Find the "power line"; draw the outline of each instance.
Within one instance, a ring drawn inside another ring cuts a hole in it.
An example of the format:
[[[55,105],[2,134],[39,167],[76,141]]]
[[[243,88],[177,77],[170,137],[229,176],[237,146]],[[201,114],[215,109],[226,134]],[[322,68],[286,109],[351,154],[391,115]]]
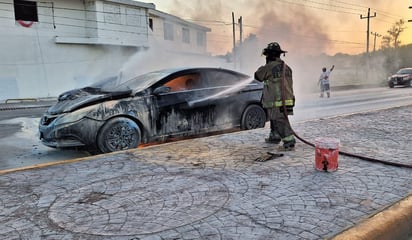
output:
[[[301,0],[316,5],[309,5],[305,3],[287,0],[276,0],[287,4],[298,5],[315,9],[329,11],[346,14],[356,15],[361,14],[358,12],[366,9],[366,6],[361,5],[352,3],[349,3],[337,0],[329,0],[329,2],[332,1],[342,5],[333,4],[312,0]],[[222,24],[227,25],[231,25],[230,22],[210,20],[205,20],[187,19],[194,21],[201,21],[207,23],[213,22]],[[387,14],[387,12],[376,9],[380,12],[380,16],[383,16],[387,18],[396,19],[393,14]],[[391,21],[387,21],[381,18],[377,18],[376,21],[384,22],[390,24],[394,23]],[[253,28],[260,28],[255,26],[247,24],[243,24],[244,27]],[[342,8],[351,11],[342,11],[337,9],[337,8],[341,9]]]
[[[119,30],[113,30],[115,29],[96,27],[92,27],[88,26],[71,24],[65,23],[59,23],[56,25],[60,26],[69,27],[86,29],[99,30],[108,31],[116,33],[128,33],[132,34],[141,35],[145,33],[140,33],[135,31]],[[41,21],[40,23],[53,25],[54,23],[55,22],[49,21]],[[8,17],[4,17],[0,16],[0,19],[7,19],[11,20],[12,19]],[[67,30],[66,32],[68,32]]]
[[[98,23],[106,24],[114,26],[121,26],[129,28],[146,28],[147,24],[139,25],[124,24],[115,22],[111,22],[95,20],[90,20],[86,18],[82,18],[71,16],[65,15],[61,15],[62,12],[57,11],[57,15],[53,10],[53,14],[47,14],[46,15],[47,11],[43,11],[44,13],[38,13],[38,17],[39,16],[43,18],[38,22],[46,24],[51,24],[55,26],[57,19],[57,25],[60,26],[79,28],[89,29],[96,30],[98,29],[106,31],[118,32],[122,33],[141,34],[135,31],[121,30],[117,30],[106,28],[88,26],[88,23],[93,23],[100,24]],[[64,8],[43,6],[38,6],[38,8],[43,9],[65,10],[81,12],[87,13],[90,12],[95,13],[114,14],[130,16],[139,17],[144,17],[147,15],[139,14],[128,14],[112,12],[104,11],[98,11],[84,10],[68,8]],[[12,12],[11,9],[0,8],[0,11],[8,12]],[[13,3],[0,2],[0,5],[8,5],[11,7]],[[7,17],[0,16],[0,18],[5,19],[15,20],[15,18]],[[85,24],[75,24],[76,20]],[[63,20],[71,20],[72,23],[68,23]],[[51,19],[53,20],[46,20]]]
[[[312,0],[307,0],[305,1],[313,3],[315,4],[328,6],[336,8],[340,8],[348,10],[361,11],[361,9],[354,8],[350,7],[338,6],[340,5],[335,5],[328,3],[324,4],[326,3],[324,3]],[[331,10],[333,9],[328,9]]]
[[[351,12],[345,11],[340,11],[333,9],[323,7],[319,7],[296,2],[285,0],[273,0],[276,1],[282,2],[294,5],[298,5],[307,7],[322,10],[326,10],[340,13],[344,13],[354,15],[358,15],[358,13]],[[325,5],[325,4],[317,2],[317,3],[321,5]],[[314,2],[316,1],[311,1]]]
[[[362,11],[367,7],[357,4],[349,3],[337,0],[328,0],[334,2],[341,4],[339,5],[328,3],[321,2],[313,0],[301,0],[301,1],[310,3],[315,5],[310,5],[303,3],[297,3],[296,1],[286,0],[274,0],[277,1],[295,5],[299,5],[320,10],[324,10],[354,15],[358,15],[360,11]],[[41,6],[42,8],[60,10],[71,11],[85,13],[92,13],[115,14],[120,14],[119,12],[109,11],[87,10],[81,9],[77,9],[65,7],[47,6]],[[190,19],[198,22],[215,23],[220,23],[224,25],[231,25],[231,22],[218,20],[200,20]],[[401,16],[391,14],[387,12],[378,9],[374,9],[382,15],[394,19],[401,17]],[[136,16],[141,17],[146,15],[141,14],[137,14],[121,13],[124,15]],[[0,4],[7,5],[13,5],[13,3],[1,2],[0,0]],[[344,11],[338,10],[335,8],[350,10],[348,11]],[[43,2],[44,5],[48,3]],[[65,17],[69,19],[71,17]]]
[[[89,13],[115,14],[138,17],[144,17],[144,14],[132,13],[134,14],[126,13],[121,13],[114,11],[104,11],[92,10],[76,9],[64,7],[46,6],[44,5],[39,7],[44,9],[57,10],[53,15],[44,14],[44,11],[38,15],[46,18],[53,18],[58,20],[57,26],[62,26],[76,28],[94,29],[92,30],[100,29],[106,31],[135,34],[144,34],[133,31],[114,29],[89,26],[87,23],[102,23],[114,26],[118,25],[130,28],[131,27],[140,27],[133,25],[127,25],[119,23],[102,21],[103,20],[90,20],[86,18],[82,18],[71,16],[74,14],[68,15],[64,15],[64,13],[68,14],[72,11],[81,13],[81,15]],[[303,0],[303,2],[298,2],[290,0],[273,0],[289,4],[297,5],[322,10],[331,11],[339,13],[354,15],[364,7],[360,5],[348,3],[342,1],[332,0],[328,0],[333,3],[326,3],[315,0]],[[221,20],[202,20],[188,19],[189,21],[207,23],[208,25],[223,26],[231,25],[232,23]],[[361,44],[361,43],[331,39],[330,42],[334,42],[338,44]],[[50,24],[54,24],[54,20],[44,20],[43,17],[41,23]],[[259,28],[256,26],[243,24],[244,27],[255,28]],[[13,3],[0,2],[0,5],[13,5]],[[0,9],[0,11],[4,11],[11,12],[11,9]],[[75,21],[80,21],[87,24],[76,24]],[[305,35],[302,37],[311,38],[317,38],[315,37]],[[72,20],[73,24],[63,20]],[[1,19],[6,17],[0,17]],[[211,34],[215,36],[212,32]]]
[[[313,0],[301,0],[303,1],[313,3],[319,6],[315,6],[302,3],[299,3],[288,0],[276,0],[274,1],[278,1],[290,4],[299,5],[307,7],[316,9],[321,10],[331,11],[339,13],[355,15],[359,15],[360,11],[364,11],[367,7],[362,5],[347,3],[342,1],[334,0],[328,0],[335,2],[340,3],[344,5],[355,6],[359,8],[355,8],[337,5],[317,1]],[[380,15],[388,18],[395,19],[402,18],[402,16],[396,15],[394,15],[386,11],[381,10],[373,8],[370,8],[376,10]],[[334,8],[338,8],[349,10],[350,11],[341,11]],[[380,19],[378,20],[380,21],[389,23],[393,23]],[[335,7],[333,8],[329,8],[331,7]]]
[[[76,12],[85,13],[94,13],[113,14],[117,14],[136,16],[146,16],[143,14],[138,14],[132,13],[134,14],[116,12],[114,11],[103,11],[84,9],[79,9],[63,7],[57,7],[52,4],[52,2],[36,2],[38,3],[45,4],[49,4],[54,6],[47,6],[43,5],[41,6],[37,6],[46,9],[63,10]],[[1,2],[0,0],[0,4],[7,5],[16,5],[13,3]],[[17,5],[22,6],[27,6],[29,5],[19,4]]]
[[[402,18],[402,16],[396,15],[394,15],[389,12],[374,8],[371,8],[371,9],[376,11],[379,12],[380,15],[382,15],[395,19],[400,18],[398,17]],[[368,8],[367,6],[363,5],[356,4],[342,1],[336,0],[329,0],[331,1],[338,2],[344,4],[350,5],[352,6],[356,6],[362,8],[362,10]]]

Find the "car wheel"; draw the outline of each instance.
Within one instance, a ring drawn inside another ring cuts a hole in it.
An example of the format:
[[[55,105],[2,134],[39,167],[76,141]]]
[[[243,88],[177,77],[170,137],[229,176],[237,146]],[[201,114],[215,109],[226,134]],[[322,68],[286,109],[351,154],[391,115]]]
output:
[[[265,126],[266,120],[266,114],[263,108],[257,105],[249,105],[244,111],[242,115],[241,124],[241,129],[246,130],[259,128],[263,128]]]
[[[389,82],[388,84],[389,88],[394,88],[394,83],[393,82]]]
[[[97,142],[98,149],[103,153],[105,153],[135,148],[137,147],[141,140],[141,132],[139,126],[135,122],[130,119],[123,117],[119,117],[111,119],[105,123],[98,133]]]

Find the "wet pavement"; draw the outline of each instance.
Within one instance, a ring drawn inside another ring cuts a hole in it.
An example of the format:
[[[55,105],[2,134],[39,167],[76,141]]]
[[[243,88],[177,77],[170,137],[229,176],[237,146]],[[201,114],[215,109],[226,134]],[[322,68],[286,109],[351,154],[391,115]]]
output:
[[[0,171],[0,239],[142,239],[146,240],[173,239],[319,239],[330,238],[368,218],[412,194],[412,168],[402,168],[339,155],[339,168],[333,172],[318,171],[314,166],[314,148],[298,140],[295,151],[284,152],[284,156],[265,162],[253,161],[268,151],[276,152],[277,146],[264,143],[268,128],[187,140],[122,152],[96,156],[12,171]],[[313,143],[316,137],[339,137],[342,151],[354,153],[387,161],[412,165],[412,138],[410,121],[412,106],[397,108],[291,124],[298,135]]]

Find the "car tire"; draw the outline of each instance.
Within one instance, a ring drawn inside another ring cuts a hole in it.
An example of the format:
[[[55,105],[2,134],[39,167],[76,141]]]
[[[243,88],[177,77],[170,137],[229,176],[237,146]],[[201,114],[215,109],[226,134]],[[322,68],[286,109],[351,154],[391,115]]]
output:
[[[128,118],[122,117],[117,117],[107,121],[100,130],[97,137],[97,146],[100,152],[105,153],[136,148],[139,144],[141,140],[141,132],[139,126],[132,120]]]
[[[394,88],[394,83],[393,82],[389,82],[388,84],[389,88]]]
[[[246,107],[242,115],[241,122],[241,129],[243,130],[247,130],[259,128],[263,128],[265,126],[266,120],[266,115],[265,111],[261,106],[254,104],[247,107]]]

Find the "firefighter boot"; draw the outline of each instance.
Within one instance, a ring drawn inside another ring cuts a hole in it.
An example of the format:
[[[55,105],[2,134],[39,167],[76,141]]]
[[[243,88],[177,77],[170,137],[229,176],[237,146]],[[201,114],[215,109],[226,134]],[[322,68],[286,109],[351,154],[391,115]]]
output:
[[[286,137],[282,139],[283,141],[283,146],[281,146],[281,150],[288,151],[293,150],[295,146],[296,141],[293,135]]]
[[[265,138],[265,142],[269,143],[278,144],[280,143],[281,139],[281,137],[276,132],[272,131],[271,131],[268,138]]]
[[[281,136],[278,134],[276,125],[276,121],[272,120],[270,120],[270,128],[271,130],[268,138],[265,139],[265,142],[269,143],[278,144],[281,142]]]

